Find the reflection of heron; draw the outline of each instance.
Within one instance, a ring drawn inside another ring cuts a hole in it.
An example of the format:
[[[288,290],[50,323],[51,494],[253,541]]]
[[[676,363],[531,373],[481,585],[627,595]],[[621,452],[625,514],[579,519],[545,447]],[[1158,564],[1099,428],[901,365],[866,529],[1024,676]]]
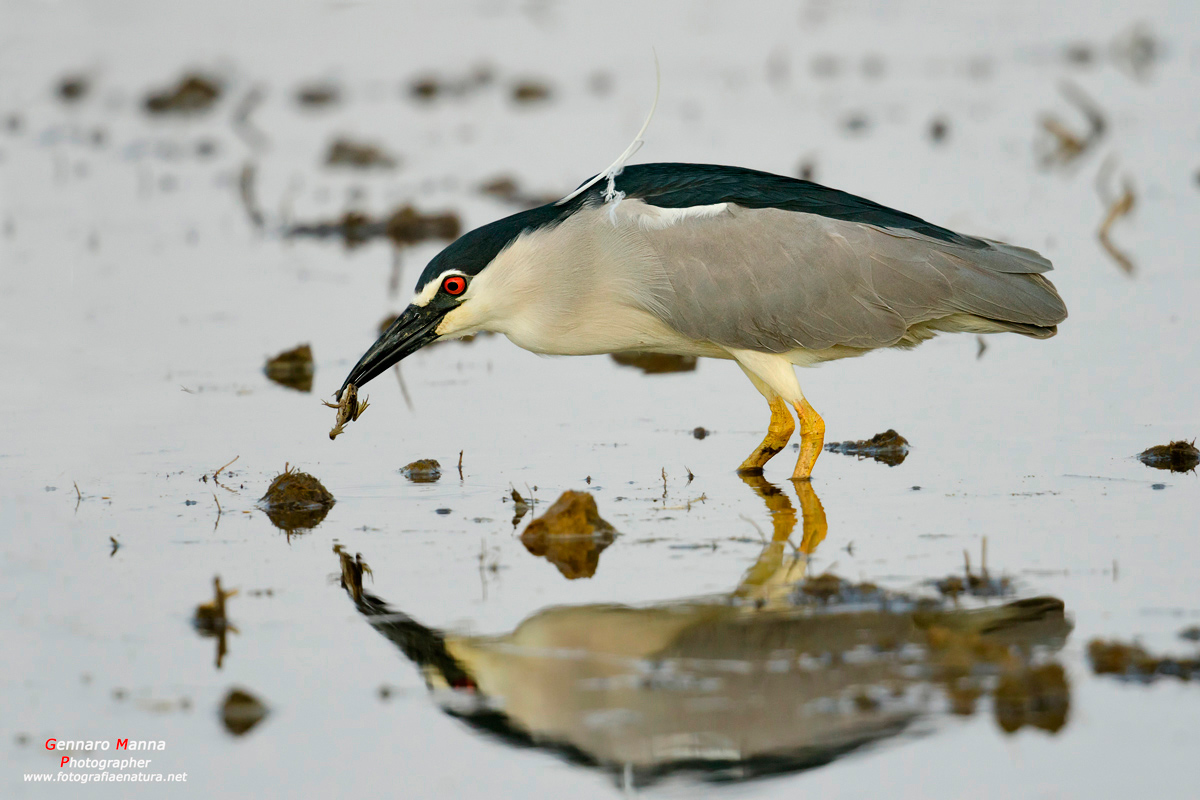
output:
[[[690,772],[710,781],[738,780],[820,766],[862,746],[898,734],[929,709],[932,682],[963,677],[957,660],[961,652],[1029,652],[1035,644],[1056,649],[1069,633],[1061,601],[1042,597],[970,612],[842,581],[827,575],[804,581],[804,561],[825,535],[825,514],[807,481],[797,484],[805,532],[798,548],[788,545],[797,515],[786,495],[760,478],[747,480],[772,511],[773,536],[732,593],[639,607],[601,604],[547,608],[533,614],[509,633],[497,636],[462,636],[427,628],[362,590],[356,561],[342,552],[344,582],[360,612],[420,667],[448,713],[511,744],[544,748],[643,783],[673,772]],[[1065,695],[1054,700],[1065,716]],[[928,645],[935,629],[941,645]],[[1008,704],[1020,712],[1020,697]]]

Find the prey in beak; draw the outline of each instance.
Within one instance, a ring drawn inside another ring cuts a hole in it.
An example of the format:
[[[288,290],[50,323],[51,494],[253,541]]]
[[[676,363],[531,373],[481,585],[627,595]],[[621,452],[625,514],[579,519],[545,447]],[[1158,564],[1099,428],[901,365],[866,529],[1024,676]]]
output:
[[[338,402],[344,401],[344,394],[350,389],[356,390],[406,357],[443,336],[439,329],[447,316],[463,304],[471,277],[457,270],[448,270],[432,281],[428,282],[399,317],[382,334],[353,367],[336,395]],[[453,331],[447,335],[456,335]]]

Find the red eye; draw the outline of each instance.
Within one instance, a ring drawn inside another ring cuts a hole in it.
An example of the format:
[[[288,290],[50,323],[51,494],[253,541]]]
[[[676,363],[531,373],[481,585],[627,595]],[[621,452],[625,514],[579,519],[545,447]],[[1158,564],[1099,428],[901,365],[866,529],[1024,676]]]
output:
[[[448,294],[452,296],[457,296],[462,294],[465,290],[466,286],[466,282],[464,278],[460,276],[450,276],[445,279],[442,286],[443,290]]]

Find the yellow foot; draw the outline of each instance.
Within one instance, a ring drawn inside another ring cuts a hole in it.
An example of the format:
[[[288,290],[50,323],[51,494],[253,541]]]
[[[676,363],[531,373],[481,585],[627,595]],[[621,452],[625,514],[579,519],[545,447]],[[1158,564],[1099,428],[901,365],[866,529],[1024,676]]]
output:
[[[777,397],[769,401],[771,412],[771,419],[768,431],[763,441],[758,447],[738,468],[738,473],[749,474],[761,474],[763,468],[768,461],[785,447],[796,427],[785,401],[781,398]]]
[[[800,420],[801,443],[800,454],[792,479],[797,480],[809,480],[815,463],[822,450],[823,446],[825,427],[824,421],[807,400],[803,398],[794,404]]]

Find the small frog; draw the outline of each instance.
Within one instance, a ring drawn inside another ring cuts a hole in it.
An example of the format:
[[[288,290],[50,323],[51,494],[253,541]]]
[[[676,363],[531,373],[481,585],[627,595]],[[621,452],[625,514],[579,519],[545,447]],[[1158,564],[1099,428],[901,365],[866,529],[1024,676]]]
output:
[[[321,402],[327,407],[338,409],[335,424],[328,435],[332,441],[345,430],[345,424],[357,420],[370,404],[366,398],[360,403],[357,398],[357,389],[352,383],[345,387],[340,403]]]

